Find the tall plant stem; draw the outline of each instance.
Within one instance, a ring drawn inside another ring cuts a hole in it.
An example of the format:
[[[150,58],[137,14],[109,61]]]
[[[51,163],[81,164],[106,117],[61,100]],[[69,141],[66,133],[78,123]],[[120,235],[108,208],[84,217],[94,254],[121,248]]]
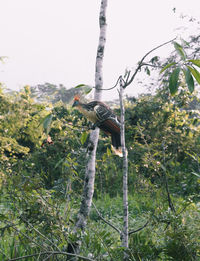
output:
[[[122,239],[122,245],[125,249],[124,254],[124,261],[126,260],[127,261],[128,259],[128,252],[127,254],[128,246],[129,233],[128,230],[128,163],[127,152],[125,144],[125,110],[123,102],[123,91],[124,93],[123,83],[124,82],[120,81],[120,89],[119,96],[120,100],[121,116],[121,142],[123,157],[123,213],[123,228],[121,237]]]

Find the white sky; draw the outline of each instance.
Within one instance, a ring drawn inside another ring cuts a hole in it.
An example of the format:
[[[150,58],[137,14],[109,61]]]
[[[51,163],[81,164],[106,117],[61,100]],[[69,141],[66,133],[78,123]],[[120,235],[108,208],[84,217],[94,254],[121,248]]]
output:
[[[90,85],[94,85],[95,60],[99,34],[98,15],[99,17],[100,0],[0,0],[0,7],[1,11],[0,18],[0,56],[9,56],[5,63],[0,65],[0,82],[3,82],[8,88],[18,90],[25,85],[35,85],[47,82],[55,84],[63,84],[68,88],[84,83]],[[107,39],[104,63],[104,87],[107,88],[114,85],[119,75],[124,73],[126,67],[134,67],[141,57],[154,47],[175,37],[179,33],[173,29],[180,26],[185,22],[178,18],[181,13],[189,15],[193,15],[200,20],[200,0],[142,0],[138,1],[130,0],[108,0],[107,21],[108,26],[107,31]],[[113,92],[106,92],[104,99],[110,99],[118,96],[116,90]],[[134,84],[128,88],[130,92],[134,95],[141,92]],[[163,47],[161,53],[167,56],[169,53],[169,47]],[[176,6],[176,14],[171,10]],[[156,51],[153,55],[161,54]]]

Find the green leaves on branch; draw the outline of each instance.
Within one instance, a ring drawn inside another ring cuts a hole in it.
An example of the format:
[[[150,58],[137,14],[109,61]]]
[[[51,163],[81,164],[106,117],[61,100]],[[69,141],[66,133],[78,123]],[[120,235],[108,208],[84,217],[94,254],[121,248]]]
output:
[[[187,84],[188,88],[191,94],[194,90],[194,81],[189,69],[186,67],[186,69],[183,69],[184,74],[185,76],[185,80]]]
[[[200,67],[200,60],[190,60],[192,59],[188,60],[190,62],[199,67]]]
[[[85,86],[85,84],[80,84],[74,87],[75,88],[80,88]]]
[[[171,67],[177,63],[175,62],[173,62],[168,64],[160,71],[160,75],[162,73],[167,69]]]
[[[179,76],[182,71],[185,77],[185,81],[187,85],[189,91],[191,94],[194,90],[195,86],[194,78],[196,80],[199,85],[200,83],[200,75],[199,71],[193,66],[196,66],[200,68],[200,60],[188,59],[187,61],[187,57],[185,52],[182,46],[176,42],[173,42],[174,47],[181,59],[181,61],[179,62],[172,62],[166,65],[161,69],[160,73],[162,73],[167,70],[172,70],[169,76],[169,88],[171,95],[176,95],[174,94],[178,91],[179,83]]]
[[[186,59],[186,54],[182,46],[176,42],[174,40],[173,45],[174,43],[174,47],[179,55],[180,55],[181,59],[184,60]]]
[[[181,71],[183,72],[185,77],[185,81],[187,85],[189,92],[191,93],[195,90],[194,77],[199,85],[200,83],[200,73],[194,68],[186,64],[184,68],[178,67],[173,70],[169,77],[169,88],[171,95],[175,95],[176,91],[177,92],[179,85],[179,76]]]
[[[86,95],[90,93],[92,91],[93,87],[88,85],[82,84],[80,84],[75,87],[76,89],[81,88],[82,89],[84,94]]]
[[[180,69],[179,67],[175,69],[174,70],[170,76],[169,81],[169,87],[171,95],[173,95],[177,92],[179,83],[178,81],[179,77]]]
[[[187,66],[190,71],[198,83],[199,85],[200,83],[200,73],[193,67]]]
[[[88,133],[87,132],[83,132],[80,139],[82,145],[86,142],[88,135]]]
[[[43,126],[45,134],[48,135],[50,131],[51,127],[51,125],[53,116],[51,113],[49,114],[42,119],[41,123]]]

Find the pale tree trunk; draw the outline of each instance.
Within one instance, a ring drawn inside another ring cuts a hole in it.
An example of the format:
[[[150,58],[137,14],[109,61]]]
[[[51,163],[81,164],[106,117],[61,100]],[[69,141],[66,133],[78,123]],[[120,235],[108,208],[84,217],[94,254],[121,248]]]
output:
[[[99,128],[94,129],[96,130],[90,132],[89,142],[87,156],[87,160],[85,174],[84,185],[81,204],[74,230],[75,234],[79,229],[84,230],[86,226],[91,207],[94,190],[95,173],[96,155],[96,151],[98,142],[99,132]],[[95,87],[94,100],[101,100],[103,83],[103,72],[102,74],[103,62],[104,52],[106,40],[106,18],[107,0],[102,0],[101,3],[99,19],[100,32],[99,41],[97,52],[95,72]],[[73,251],[78,254],[78,248],[79,248],[77,244],[73,244]]]
[[[103,69],[102,71],[103,66],[103,62],[104,52],[106,40],[106,31],[107,27],[106,20],[107,0],[102,0],[101,3],[99,19],[100,33],[99,38],[99,42],[97,50],[96,64],[95,71],[95,88],[94,99],[97,100],[101,100],[103,83]]]
[[[128,243],[129,236],[128,229],[128,163],[127,152],[125,144],[125,110],[123,102],[123,94],[124,90],[122,80],[120,83],[120,89],[119,96],[120,100],[121,118],[121,142],[123,157],[123,229],[121,233],[122,245],[125,249],[124,254],[124,261],[127,260],[128,260],[128,252],[127,254],[128,246],[129,246]]]
[[[89,214],[92,202],[94,188],[95,172],[96,152],[99,134],[99,128],[97,128],[91,132],[89,140],[87,159],[88,159],[86,168],[84,186],[81,205],[76,225],[76,229],[79,228],[84,229],[87,222],[87,218]],[[101,3],[100,14],[99,19],[100,31],[99,42],[97,52],[96,62],[95,79],[95,87],[94,100],[100,100],[101,98],[103,83],[103,74],[102,70],[103,66],[103,61],[104,53],[106,38],[106,16],[107,0],[102,0]]]

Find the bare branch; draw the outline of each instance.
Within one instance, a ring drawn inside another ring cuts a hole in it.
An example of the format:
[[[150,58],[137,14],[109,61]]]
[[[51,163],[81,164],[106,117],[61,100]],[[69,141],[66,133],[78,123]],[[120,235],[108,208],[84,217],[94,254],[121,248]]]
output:
[[[134,79],[136,75],[141,68],[141,67],[147,65],[145,66],[150,66],[156,68],[162,68],[162,66],[158,66],[151,64],[147,63],[143,63],[144,59],[151,53],[157,49],[158,49],[169,43],[173,42],[176,38],[173,39],[162,44],[154,48],[144,55],[140,62],[139,62],[137,67],[135,71],[130,80],[129,79],[131,71],[128,71],[128,73],[125,81],[122,79],[124,78],[120,75],[117,80],[115,85],[109,88],[98,88],[98,90],[103,90],[108,91],[113,89],[116,88],[120,80],[123,80],[124,82],[123,87],[124,88],[131,84],[131,83]],[[97,87],[91,87],[95,89]]]
[[[15,261],[24,259],[40,255],[64,255],[71,256],[79,258],[83,260],[90,261],[94,261],[96,260],[92,259],[82,256],[66,252],[50,251],[46,251],[48,252],[41,252],[29,255],[19,257],[6,260],[9,261]]]
[[[124,87],[125,88],[129,85],[131,84],[135,77],[137,73],[140,69],[143,64],[143,62],[148,55],[154,51],[160,48],[160,47],[164,47],[163,46],[168,44],[169,43],[173,42],[176,38],[173,39],[162,44],[154,48],[145,54],[141,60],[138,64],[138,65],[130,80],[128,81]]]
[[[100,88],[97,90],[107,90],[105,91],[111,90],[117,87],[118,84],[120,79],[121,79],[122,76],[119,76],[117,80],[115,85],[109,88]],[[91,88],[96,89],[95,85],[94,87]]]
[[[43,246],[28,236],[24,233],[18,229],[16,228],[16,224],[9,222],[10,223],[10,227],[11,225],[13,229],[19,234],[23,235],[25,237],[31,242],[44,249],[47,248]],[[50,247],[49,244],[48,247]]]
[[[130,235],[137,232],[142,230],[143,229],[148,225],[149,221],[149,220],[145,223],[146,224],[141,227],[135,230],[130,231],[128,234]]]
[[[93,202],[92,204],[94,207],[97,213],[100,218],[101,219],[108,225],[111,227],[120,234],[121,234],[121,231],[111,223],[105,219],[103,217]]]
[[[111,90],[117,87],[118,84],[121,77],[120,75],[117,80],[115,85],[113,87],[107,88],[101,88],[101,90]],[[95,88],[95,87],[94,86],[94,88]]]
[[[159,69],[164,68],[162,66],[150,64],[148,63],[142,63],[141,67],[144,66],[148,66],[156,68],[161,68]]]
[[[56,245],[48,238],[44,235],[37,229],[28,221],[23,218],[21,219],[30,227],[38,234],[50,243],[52,243],[50,244],[56,248],[56,249],[60,251],[60,250],[57,245]]]

